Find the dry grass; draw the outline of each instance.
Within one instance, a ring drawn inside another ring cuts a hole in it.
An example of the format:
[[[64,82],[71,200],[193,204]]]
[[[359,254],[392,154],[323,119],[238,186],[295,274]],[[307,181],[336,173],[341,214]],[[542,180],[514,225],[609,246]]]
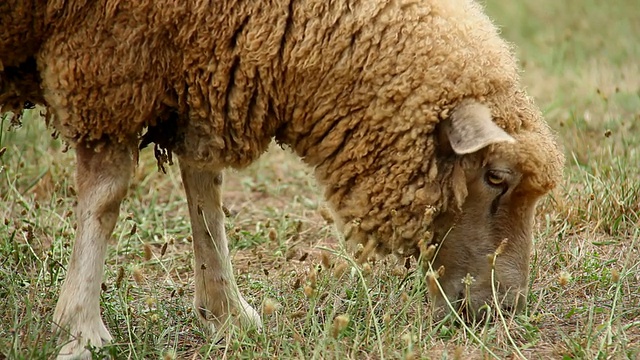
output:
[[[613,359],[640,358],[640,259],[639,250],[640,136],[640,14],[634,1],[508,1],[487,0],[488,11],[503,28],[504,36],[515,43],[524,66],[524,82],[558,132],[568,158],[565,181],[539,208],[527,314],[468,329],[452,320],[433,322],[420,271],[385,260],[372,268],[354,269],[337,279],[330,265],[348,261],[323,213],[321,197],[307,168],[292,155],[275,147],[246,171],[227,174],[225,203],[233,212],[227,223],[238,280],[243,292],[255,307],[263,310],[265,326],[262,334],[238,332],[224,344],[212,344],[204,337],[191,311],[192,277],[187,206],[176,167],[166,175],[157,174],[150,152],[144,153],[110,245],[102,300],[103,316],[116,342],[102,351],[120,358],[404,358],[462,359],[489,358]],[[61,153],[62,145],[51,138],[39,119],[26,119],[23,129],[0,132],[0,146],[7,149],[0,161],[0,294],[0,357],[27,359],[52,357],[57,348],[49,330],[58,289],[63,279],[74,231],[72,153]]]

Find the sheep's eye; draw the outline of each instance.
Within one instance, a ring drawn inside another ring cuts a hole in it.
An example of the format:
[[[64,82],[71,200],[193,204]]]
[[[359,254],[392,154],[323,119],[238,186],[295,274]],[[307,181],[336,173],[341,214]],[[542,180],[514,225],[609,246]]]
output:
[[[503,187],[506,183],[506,179],[505,175],[494,171],[488,171],[485,176],[485,180],[488,185],[495,187]]]

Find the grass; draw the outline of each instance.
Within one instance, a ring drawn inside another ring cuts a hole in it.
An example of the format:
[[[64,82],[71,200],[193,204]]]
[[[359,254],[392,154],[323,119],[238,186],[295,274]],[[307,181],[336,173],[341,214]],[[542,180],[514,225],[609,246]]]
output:
[[[227,358],[231,359],[278,358],[472,359],[477,358],[640,359],[640,223],[640,45],[640,14],[634,1],[509,1],[486,0],[487,10],[501,27],[504,36],[515,44],[524,69],[523,82],[543,109],[552,127],[557,131],[568,158],[564,182],[539,205],[527,313],[470,328],[458,325],[454,319],[435,322],[425,297],[424,273],[414,265],[408,269],[388,259],[373,267],[355,268],[338,280],[325,264],[349,261],[339,245],[331,224],[325,220],[321,198],[308,169],[292,155],[275,147],[247,170],[227,173],[225,202],[232,212],[227,224],[238,282],[249,302],[263,311],[264,331],[259,333],[237,331],[228,341],[219,344],[208,341],[192,313],[192,258],[186,202],[176,166],[169,168],[167,176],[157,173],[152,153],[144,151],[109,248],[101,302],[104,318],[116,342],[100,351],[118,358]],[[62,153],[63,147],[33,114],[20,130],[0,131],[0,148],[7,147],[0,161],[0,296],[0,358],[23,359],[52,358],[57,347],[49,330],[57,293],[64,276],[74,234],[73,153]]]

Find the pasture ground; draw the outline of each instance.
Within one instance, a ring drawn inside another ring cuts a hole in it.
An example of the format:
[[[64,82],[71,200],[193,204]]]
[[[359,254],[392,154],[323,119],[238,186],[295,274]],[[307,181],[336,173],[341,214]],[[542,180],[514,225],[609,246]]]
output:
[[[406,269],[387,259],[337,279],[321,262],[345,262],[337,237],[323,215],[321,195],[307,168],[290,153],[275,147],[247,170],[227,173],[225,203],[232,213],[227,223],[238,282],[248,301],[263,312],[263,333],[237,331],[226,342],[208,342],[192,312],[192,258],[186,201],[176,166],[170,167],[167,175],[158,174],[151,150],[144,151],[109,247],[102,296],[103,317],[116,341],[101,351],[119,358],[199,359],[204,358],[250,359],[259,358],[374,359],[483,359],[487,358],[570,359],[640,359],[640,197],[640,12],[636,1],[486,0],[489,13],[502,28],[504,36],[515,44],[524,69],[523,80],[563,142],[568,160],[564,182],[538,208],[527,313],[470,328],[449,321],[433,322],[417,267]],[[64,278],[74,233],[73,152],[63,153],[61,142],[51,139],[41,120],[26,118],[22,129],[0,132],[0,148],[6,147],[0,166],[0,359],[49,359],[57,352],[49,328],[60,284]],[[308,287],[315,276],[315,290]]]

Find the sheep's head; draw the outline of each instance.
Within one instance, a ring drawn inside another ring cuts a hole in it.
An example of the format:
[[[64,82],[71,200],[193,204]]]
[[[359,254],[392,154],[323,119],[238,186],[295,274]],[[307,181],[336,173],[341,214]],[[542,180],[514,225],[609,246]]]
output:
[[[463,193],[455,196],[462,199],[457,212],[445,212],[435,219],[432,228],[434,232],[433,241],[437,244],[435,254],[431,264],[434,270],[444,267],[439,277],[440,288],[451,302],[473,314],[486,304],[494,308],[494,289],[497,301],[503,308],[519,310],[524,308],[528,286],[529,265],[535,210],[538,200],[553,187],[560,177],[564,160],[546,126],[541,120],[510,135],[495,124],[487,107],[474,102],[462,102],[440,126],[440,155],[447,156],[461,169],[466,187],[453,191]],[[444,305],[444,298],[433,280],[435,273],[430,273],[430,292],[438,305]]]

